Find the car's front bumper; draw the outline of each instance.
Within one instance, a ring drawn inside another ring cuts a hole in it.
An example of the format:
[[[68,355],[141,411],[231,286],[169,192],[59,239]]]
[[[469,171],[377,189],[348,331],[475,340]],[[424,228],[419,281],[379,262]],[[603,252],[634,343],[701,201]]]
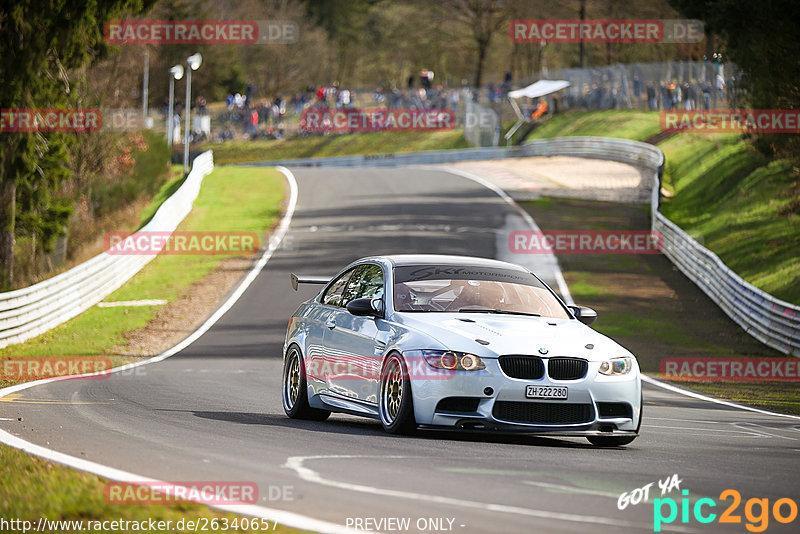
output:
[[[488,430],[582,436],[636,435],[641,415],[641,381],[637,364],[626,376],[607,376],[598,373],[600,362],[590,362],[586,377],[576,380],[553,380],[546,375],[540,379],[532,380],[510,378],[503,373],[497,360],[484,358],[486,369],[479,371],[417,375],[411,374],[416,422],[421,425],[461,429]],[[526,385],[568,387],[568,398],[564,400],[536,400],[526,398]],[[470,399],[475,409],[459,410],[442,409],[440,401],[448,398]],[[608,403],[630,407],[630,413],[625,415],[608,415]]]

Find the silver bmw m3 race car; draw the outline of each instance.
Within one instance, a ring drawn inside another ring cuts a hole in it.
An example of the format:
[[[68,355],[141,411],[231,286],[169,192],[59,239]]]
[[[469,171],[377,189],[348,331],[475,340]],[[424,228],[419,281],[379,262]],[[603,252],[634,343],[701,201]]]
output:
[[[372,256],[353,262],[332,278],[292,274],[292,284],[324,284],[317,296],[301,304],[289,321],[283,352],[282,400],[285,411],[290,418],[324,420],[334,411],[379,419],[387,433],[401,433],[428,427],[585,437],[598,446],[625,446],[637,437],[641,422],[642,400],[640,373],[636,357],[617,343],[587,326],[597,317],[590,308],[566,305],[541,279],[521,266],[489,259],[438,255]]]

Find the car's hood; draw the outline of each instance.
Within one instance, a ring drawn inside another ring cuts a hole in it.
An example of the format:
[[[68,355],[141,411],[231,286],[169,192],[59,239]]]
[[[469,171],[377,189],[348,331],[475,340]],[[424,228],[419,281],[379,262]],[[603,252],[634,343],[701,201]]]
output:
[[[574,319],[555,319],[508,315],[473,313],[468,314],[448,313],[397,313],[394,319],[406,327],[427,335],[441,344],[437,346],[415,348],[446,349],[473,353],[486,357],[508,354],[524,354],[554,356],[569,356],[585,358],[589,360],[601,360],[609,357],[630,356],[628,351],[612,340]]]

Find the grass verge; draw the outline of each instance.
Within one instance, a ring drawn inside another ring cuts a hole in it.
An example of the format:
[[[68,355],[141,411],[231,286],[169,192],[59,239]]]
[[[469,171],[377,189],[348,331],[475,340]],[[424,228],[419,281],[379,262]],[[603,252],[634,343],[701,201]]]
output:
[[[786,209],[793,200],[796,186],[788,160],[771,161],[735,134],[685,134],[671,137],[658,145],[666,154],[665,186],[672,196],[664,200],[662,212],[686,231],[703,237],[704,245],[716,253],[724,263],[749,282],[776,297],[792,303],[800,303],[800,215]]]
[[[0,449],[0,512],[6,521],[13,519],[31,521],[35,529],[40,517],[55,520],[83,522],[84,530],[95,530],[86,528],[87,521],[125,521],[148,522],[171,521],[171,529],[151,530],[146,526],[141,530],[145,532],[195,532],[198,530],[186,526],[187,521],[194,521],[196,525],[211,525],[213,519],[219,524],[240,525],[241,517],[231,513],[220,512],[198,504],[162,505],[121,505],[109,504],[104,497],[105,479],[91,474],[73,470],[29,455],[17,449],[4,446]],[[210,528],[209,532],[264,532],[264,530],[239,528]],[[277,525],[270,520],[267,532],[287,533],[300,531]],[[132,532],[140,529],[130,528],[115,528],[110,524],[95,532]],[[81,530],[77,528],[48,529],[49,532],[72,532]],[[178,528],[179,521],[183,521],[183,528]],[[118,522],[118,527],[127,526]]]
[[[231,521],[238,516],[214,511],[199,505],[145,506],[119,506],[106,503],[103,496],[104,479],[47,462],[10,447],[0,445],[0,517],[37,520],[41,516],[49,519],[102,520],[163,520],[227,518]],[[278,218],[285,188],[283,176],[273,169],[253,168],[218,168],[206,177],[192,211],[179,227],[180,231],[243,231],[265,235]],[[0,361],[18,357],[104,355],[113,347],[125,343],[124,334],[147,324],[157,314],[158,306],[143,307],[91,308],[79,316],[35,339],[0,350]],[[212,272],[228,255],[162,255],[152,261],[130,281],[105,300],[112,301],[151,299],[175,300],[193,282]],[[164,185],[151,206],[142,213],[142,222],[146,221],[165,198],[177,187],[182,179],[176,179]],[[113,365],[126,363],[134,358],[110,355]],[[0,388],[20,381],[2,378]],[[291,532],[279,526],[277,532]]]
[[[595,136],[624,138],[642,141],[651,137],[661,131],[658,112],[632,111],[625,111],[577,111],[564,113],[553,116],[541,124],[531,133],[527,139],[533,139],[568,136]]]

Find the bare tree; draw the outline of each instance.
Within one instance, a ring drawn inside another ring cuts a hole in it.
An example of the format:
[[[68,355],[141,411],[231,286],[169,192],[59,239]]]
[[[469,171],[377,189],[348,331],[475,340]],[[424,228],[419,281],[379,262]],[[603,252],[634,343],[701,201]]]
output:
[[[475,79],[475,86],[478,87],[482,84],[487,54],[493,36],[507,24],[506,13],[502,2],[498,0],[448,0],[441,4],[442,8],[447,10],[452,14],[453,18],[465,27],[473,43],[473,47],[476,54]]]

